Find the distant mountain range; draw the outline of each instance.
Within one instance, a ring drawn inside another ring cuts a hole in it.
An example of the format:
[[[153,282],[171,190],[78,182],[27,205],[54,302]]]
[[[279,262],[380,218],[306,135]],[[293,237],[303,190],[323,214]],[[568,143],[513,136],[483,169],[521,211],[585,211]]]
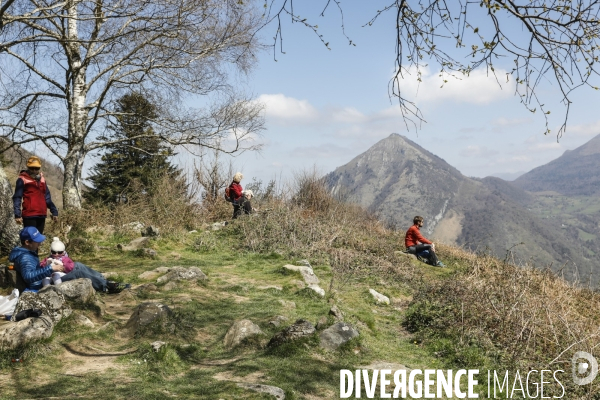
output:
[[[448,163],[401,135],[393,134],[329,174],[325,178],[333,193],[370,210],[391,225],[401,229],[408,229],[415,215],[420,215],[427,219],[422,233],[438,241],[465,247],[475,251],[490,252],[499,257],[514,256],[518,262],[529,262],[539,268],[549,267],[564,274],[569,279],[578,279],[584,282],[590,281],[595,284],[600,281],[600,266],[595,265],[595,254],[600,251],[600,227],[591,233],[589,228],[580,234],[577,224],[582,216],[568,210],[568,204],[591,205],[599,202],[590,197],[567,198],[559,195],[558,180],[551,177],[556,171],[555,161],[521,176],[513,183],[494,177],[479,179],[466,177]],[[600,137],[589,142],[592,148],[581,147],[562,156],[571,158],[558,164],[564,169],[559,177],[584,176],[576,171],[582,165],[591,168],[593,155],[597,155],[600,164]],[[573,187],[581,187],[581,192],[596,193],[600,190],[600,169],[596,169],[595,189],[586,191],[574,181]],[[527,175],[536,174],[532,180],[549,182],[545,185],[530,186]],[[569,154],[588,157],[583,164]],[[532,193],[534,188],[542,194]]]
[[[514,181],[514,185],[526,190],[534,192],[551,191],[567,195],[595,195],[600,194],[600,134],[574,150],[568,150],[560,157],[521,176]]]

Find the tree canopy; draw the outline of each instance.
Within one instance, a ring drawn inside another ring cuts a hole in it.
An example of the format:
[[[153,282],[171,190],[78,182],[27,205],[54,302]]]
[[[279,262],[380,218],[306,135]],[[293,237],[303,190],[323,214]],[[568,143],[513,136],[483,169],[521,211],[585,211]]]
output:
[[[255,33],[260,25],[260,16],[253,4],[234,0],[76,0],[43,1],[33,0],[16,1],[9,0],[0,2],[0,134],[13,146],[37,142],[43,144],[62,162],[64,169],[63,204],[67,207],[80,207],[83,163],[88,155],[120,140],[126,142],[134,139],[130,137],[107,141],[103,132],[120,117],[119,107],[113,107],[116,101],[133,90],[151,99],[159,110],[153,122],[154,132],[167,145],[213,148],[233,152],[254,147],[254,143],[247,140],[263,129],[262,107],[231,84],[229,74],[245,74],[255,63],[254,53],[259,46]],[[200,108],[192,108],[185,102],[191,98],[204,105]],[[138,140],[147,134],[139,132]]]
[[[172,149],[165,145],[154,131],[151,122],[158,118],[157,108],[140,93],[133,92],[124,96],[117,101],[115,109],[116,116],[116,125],[109,128],[111,134],[101,139],[107,142],[100,162],[92,168],[89,180],[94,187],[84,194],[87,200],[109,204],[123,203],[127,202],[133,190],[146,192],[150,196],[163,175],[167,175],[174,180],[181,180],[180,171],[170,163],[169,159],[173,154]]]

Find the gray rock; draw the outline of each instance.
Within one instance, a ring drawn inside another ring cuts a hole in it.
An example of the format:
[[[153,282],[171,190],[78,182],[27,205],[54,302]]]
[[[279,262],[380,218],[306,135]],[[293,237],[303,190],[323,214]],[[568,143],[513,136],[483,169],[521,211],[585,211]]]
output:
[[[217,222],[212,224],[211,227],[211,228],[213,231],[222,229],[224,227],[228,224],[227,221],[222,221],[224,222]]]
[[[163,291],[168,291],[173,290],[177,288],[177,283],[173,281],[166,283],[162,288]]]
[[[351,325],[343,322],[339,322],[326,329],[319,335],[320,341],[320,346],[325,349],[332,351],[337,349],[341,345],[347,342],[353,338],[359,336],[359,332]]]
[[[156,250],[149,248],[144,248],[143,251],[145,255],[152,257],[156,257],[158,254]]]
[[[189,234],[193,234],[199,232],[196,230],[192,230],[187,233]]]
[[[149,279],[153,279],[160,275],[162,273],[160,273],[155,270],[151,270],[153,271],[146,271],[138,275],[138,278],[144,280]]]
[[[376,291],[372,289],[369,289],[370,294],[371,294],[376,302],[380,304],[390,304],[390,301],[388,297],[384,295],[379,293]]]
[[[155,341],[150,344],[154,352],[158,352],[166,343],[163,341]]]
[[[159,228],[152,226],[147,226],[146,228],[141,231],[142,236],[149,237],[155,237],[159,236]]]
[[[121,250],[126,251],[133,251],[142,249],[148,246],[149,242],[150,242],[150,238],[146,237],[142,237],[132,240],[129,244],[125,245],[120,244],[116,246]]]
[[[312,268],[305,266],[296,266],[287,264],[282,267],[289,271],[298,272],[301,274],[306,284],[310,285],[313,284],[318,284],[319,280],[317,276],[313,272]]]
[[[31,292],[26,292],[22,293],[13,314],[14,315],[18,314],[20,311],[30,309],[40,309],[42,312],[42,316],[48,317],[52,324],[58,323],[61,319],[69,316],[72,312],[71,308],[68,305],[63,294],[54,290],[47,290],[49,291],[35,293]]]
[[[135,308],[125,327],[128,330],[132,333],[136,333],[145,327],[156,322],[166,324],[167,319],[172,313],[169,307],[163,304],[146,302],[141,304]]]
[[[286,342],[293,341],[305,337],[309,336],[315,333],[315,327],[308,321],[301,319],[299,319],[292,325],[279,332],[272,337],[267,346],[270,347],[274,347],[282,344]]]
[[[170,267],[162,266],[160,267],[158,267],[153,270],[154,271],[158,273],[163,274],[168,272],[172,269]]]
[[[250,390],[261,393],[269,394],[273,396],[278,400],[285,400],[285,392],[280,388],[272,386],[258,384],[248,383],[243,383],[241,382],[236,384],[238,387]]]
[[[316,284],[310,284],[308,287],[309,289],[313,291],[320,296],[323,297],[325,296],[325,290]]]
[[[8,255],[14,247],[19,246],[19,233],[21,228],[15,221],[11,206],[12,204],[12,188],[7,175],[2,165],[0,165],[0,226],[2,227],[0,230],[0,256]]]
[[[185,267],[173,267],[167,274],[157,279],[158,284],[165,283],[170,281],[193,280],[206,280],[207,278],[205,274],[197,267],[183,268]]]
[[[122,225],[123,228],[133,231],[137,231],[137,232],[141,231],[144,227],[145,225],[142,223],[138,221],[134,222]]]
[[[39,290],[38,294],[41,294],[52,291],[62,294],[66,300],[81,304],[93,303],[95,301],[96,295],[94,288],[93,288],[91,280],[87,278],[82,278],[65,282],[58,285],[50,285]]]
[[[17,275],[17,271],[13,269],[8,269],[8,266],[2,265],[0,268],[0,286],[5,287],[13,288],[17,288],[21,292],[26,288],[26,284],[19,273]]]
[[[316,325],[316,329],[319,330],[321,330],[327,327],[328,322],[327,317],[323,316],[322,315]]]
[[[143,284],[137,287],[136,290],[139,292],[145,292],[143,291],[152,292],[157,292],[158,290],[157,286],[155,284],[151,283],[146,283],[148,284]]]
[[[275,326],[275,327],[279,327],[283,322],[288,320],[288,318],[284,316],[279,315],[274,317],[269,321],[269,324]]]
[[[263,333],[259,327],[250,320],[240,320],[234,322],[227,332],[224,339],[224,344],[225,348],[230,349],[237,346],[246,338],[257,335],[262,335]]]
[[[13,349],[24,345],[30,342],[48,338],[52,335],[54,324],[50,317],[46,315],[42,315],[41,317],[35,318],[28,318],[17,322],[13,322],[3,325],[0,329],[0,348],[5,349]]]
[[[337,305],[333,305],[330,310],[329,313],[329,315],[331,315],[336,319],[340,321],[343,321],[343,314],[339,308],[338,309]]]
[[[90,319],[85,316],[81,314],[75,314],[72,319],[75,324],[81,326],[87,327],[89,328],[93,328],[96,326],[95,325]]]

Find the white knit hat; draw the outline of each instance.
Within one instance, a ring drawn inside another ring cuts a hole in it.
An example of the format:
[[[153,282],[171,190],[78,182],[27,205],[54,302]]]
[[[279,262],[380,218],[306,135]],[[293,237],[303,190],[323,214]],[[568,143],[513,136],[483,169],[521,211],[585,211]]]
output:
[[[57,237],[53,237],[53,240],[51,244],[51,250],[57,252],[64,252],[65,250],[65,244]]]

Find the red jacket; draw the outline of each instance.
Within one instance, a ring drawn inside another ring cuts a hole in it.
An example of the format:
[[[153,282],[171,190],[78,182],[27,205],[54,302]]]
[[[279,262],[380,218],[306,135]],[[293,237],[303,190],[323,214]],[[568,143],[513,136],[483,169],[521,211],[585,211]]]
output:
[[[230,195],[233,199],[234,204],[238,204],[238,200],[242,197],[242,193],[243,189],[241,185],[239,183],[233,182],[232,182],[230,186]]]
[[[406,248],[410,247],[415,246],[420,243],[427,244],[431,244],[433,243],[421,235],[418,225],[413,225],[407,230],[405,238],[405,244]]]
[[[13,197],[14,212],[15,218],[24,217],[43,216],[44,218],[47,214],[47,209],[50,208],[52,215],[57,216],[58,211],[51,199],[50,192],[42,175],[39,181],[31,177],[26,171],[22,171],[17,180]]]

